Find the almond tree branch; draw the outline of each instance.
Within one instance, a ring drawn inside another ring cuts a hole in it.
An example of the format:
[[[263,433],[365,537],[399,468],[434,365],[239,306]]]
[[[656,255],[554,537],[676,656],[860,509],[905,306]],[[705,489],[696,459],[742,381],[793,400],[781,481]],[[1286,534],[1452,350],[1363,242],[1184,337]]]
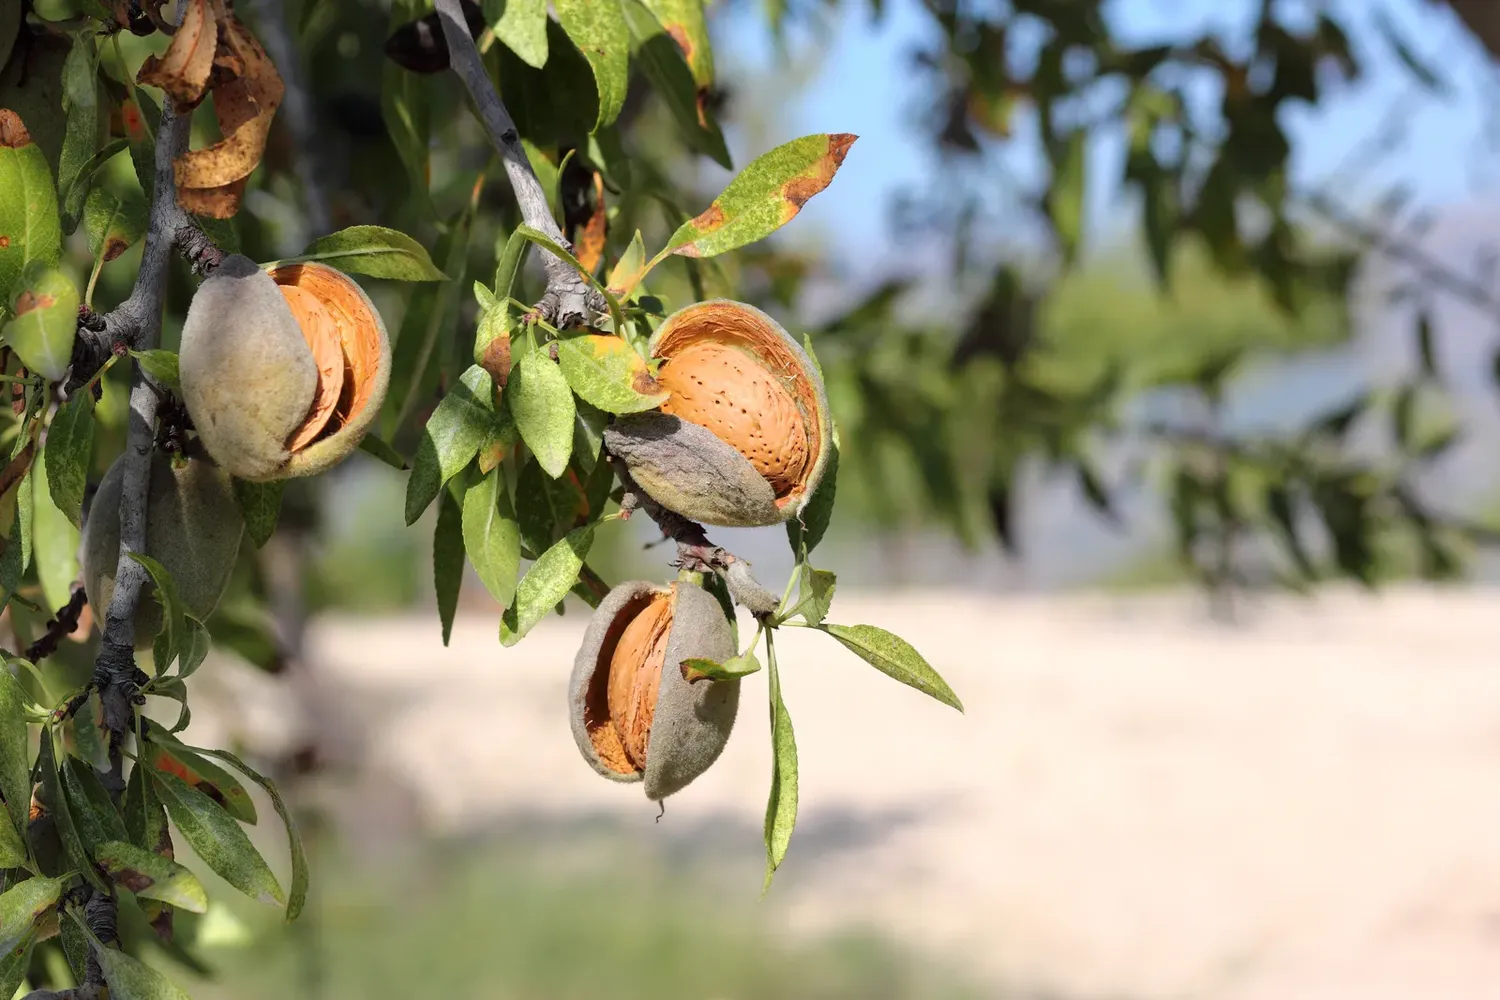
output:
[[[450,64],[465,86],[474,102],[476,113],[500,155],[526,224],[548,235],[562,247],[572,249],[552,215],[544,191],[522,147],[516,126],[490,79],[468,27],[459,0],[436,0],[436,8],[450,54]],[[559,327],[575,326],[606,307],[603,299],[568,262],[545,252],[540,256],[547,276],[547,289],[537,307],[548,321]]]

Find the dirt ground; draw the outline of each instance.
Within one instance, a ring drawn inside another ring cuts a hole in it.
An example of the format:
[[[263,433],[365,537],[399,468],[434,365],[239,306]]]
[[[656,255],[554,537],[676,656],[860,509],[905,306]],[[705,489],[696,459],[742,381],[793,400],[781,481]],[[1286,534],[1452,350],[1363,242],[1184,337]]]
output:
[[[1006,982],[1043,986],[1061,996],[1270,1000],[1469,1000],[1500,995],[1500,591],[1407,589],[1373,597],[1349,593],[1271,600],[1237,627],[1211,623],[1189,596],[984,598],[938,593],[838,595],[835,621],[899,624],[966,702],[963,716],[881,676],[823,636],[787,628],[780,646],[785,693],[801,754],[801,827],[768,901],[793,928],[870,924]],[[744,893],[759,890],[755,856],[770,769],[763,674],[748,680],[737,732],[717,766],[669,804],[661,824],[637,788],[602,782],[576,755],[564,712],[564,690],[583,615],[547,620],[517,649],[498,647],[493,616],[463,618],[445,650],[434,618],[321,621],[310,638],[330,698],[349,710],[350,736],[379,730],[364,765],[410,790],[399,809],[440,830],[476,829],[518,811],[559,820],[602,815],[643,836],[707,836],[743,855]]]

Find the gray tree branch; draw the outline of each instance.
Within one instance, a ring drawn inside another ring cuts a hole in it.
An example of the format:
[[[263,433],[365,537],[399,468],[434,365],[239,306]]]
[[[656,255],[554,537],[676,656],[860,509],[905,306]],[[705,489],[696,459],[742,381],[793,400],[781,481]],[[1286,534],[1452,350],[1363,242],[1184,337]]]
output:
[[[572,249],[552,215],[544,191],[522,147],[516,126],[488,75],[463,14],[459,0],[436,0],[436,8],[448,47],[451,67],[465,86],[474,103],[476,113],[500,155],[525,223],[549,236],[563,248]],[[541,260],[547,276],[547,289],[538,307],[544,317],[559,327],[577,325],[605,308],[603,300],[567,261],[545,252]]]

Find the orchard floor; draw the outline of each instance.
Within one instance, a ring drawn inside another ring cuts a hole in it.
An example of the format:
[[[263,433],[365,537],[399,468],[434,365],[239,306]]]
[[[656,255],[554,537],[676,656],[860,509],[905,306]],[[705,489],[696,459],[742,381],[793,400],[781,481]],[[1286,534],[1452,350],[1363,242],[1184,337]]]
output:
[[[794,934],[860,926],[947,961],[993,985],[994,995],[1272,1000],[1477,1000],[1500,993],[1500,591],[1408,589],[1373,597],[1344,592],[1263,602],[1234,627],[1207,621],[1198,598],[1184,596],[984,598],[942,593],[838,594],[833,620],[891,624],[927,656],[966,702],[963,716],[877,674],[825,636],[787,628],[778,642],[784,691],[801,753],[801,821],[786,862],[759,911]],[[467,837],[497,828],[560,841],[579,829],[608,832],[603,841],[646,845],[668,864],[712,864],[726,907],[753,901],[760,890],[759,838],[770,768],[763,673],[747,680],[738,728],[721,762],[657,814],[636,788],[603,782],[577,756],[564,712],[564,689],[584,615],[546,620],[516,649],[498,646],[495,616],[461,616],[445,649],[434,618],[321,620],[308,639],[322,677],[319,718],[350,721],[333,735],[364,775],[365,827],[394,841],[417,829]]]

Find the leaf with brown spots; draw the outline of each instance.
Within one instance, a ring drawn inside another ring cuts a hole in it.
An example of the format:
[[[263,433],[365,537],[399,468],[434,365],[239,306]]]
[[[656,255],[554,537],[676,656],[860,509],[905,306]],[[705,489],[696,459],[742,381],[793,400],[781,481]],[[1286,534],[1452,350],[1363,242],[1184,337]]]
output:
[[[94,860],[115,883],[124,887],[139,897],[158,900],[189,912],[204,913],[207,907],[206,891],[197,877],[185,867],[167,858],[129,843],[118,841],[107,841],[94,846]]]
[[[226,771],[176,743],[168,744],[157,741],[167,739],[159,729],[154,729],[151,738],[153,753],[149,763],[154,770],[175,776],[205,794],[236,819],[253,824],[258,820],[253,801],[243,785]]]
[[[54,381],[61,378],[70,363],[77,325],[79,293],[66,273],[39,260],[32,260],[16,284],[18,292],[13,308],[13,317],[0,335],[28,369]]]
[[[232,15],[223,23],[223,54],[212,85],[215,112],[223,139],[203,149],[187,151],[173,163],[179,203],[188,211],[213,218],[229,218],[237,213],[247,179],[261,160],[274,116],[284,93],[283,81],[255,37]]]
[[[624,302],[629,300],[646,271],[647,267],[642,234],[637,230],[629,246],[611,271],[607,283],[608,290],[620,301]]]
[[[602,175],[597,171],[593,171],[594,198],[592,211],[585,224],[576,231],[574,240],[575,252],[580,264],[591,273],[596,271],[603,256],[605,246],[607,219]]]
[[[218,13],[208,0],[190,0],[181,23],[162,57],[150,56],[144,61],[136,79],[137,84],[157,87],[163,90],[181,107],[192,107],[201,101],[206,91],[219,42],[220,27]]]
[[[668,395],[654,378],[645,359],[620,337],[594,334],[585,334],[558,341],[558,362],[569,385],[580,398],[604,411],[618,414],[638,412],[655,408],[665,402]]]
[[[0,108],[0,295],[8,294],[28,264],[37,261],[55,266],[61,257],[61,233],[57,197],[51,169],[41,148],[34,142],[21,118],[12,110]],[[11,304],[0,300],[0,312]]]
[[[828,186],[857,137],[851,134],[817,134],[795,139],[759,157],[736,176],[705,212],[681,225],[654,260],[653,265],[670,253],[692,257],[711,257],[760,240],[793,219],[808,200]]]
[[[144,235],[148,219],[147,205],[140,191],[133,187],[122,187],[119,192],[103,186],[91,190],[85,203],[83,220],[90,254],[108,262],[115,259]]]

